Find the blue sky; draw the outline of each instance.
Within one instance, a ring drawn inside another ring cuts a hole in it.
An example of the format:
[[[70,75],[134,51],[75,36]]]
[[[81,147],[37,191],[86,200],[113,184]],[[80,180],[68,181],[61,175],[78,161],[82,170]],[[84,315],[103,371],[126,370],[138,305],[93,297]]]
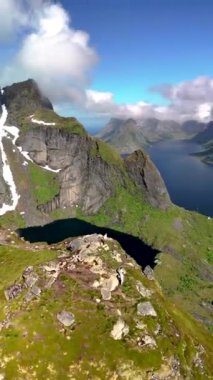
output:
[[[67,0],[62,3],[70,11],[74,27],[85,30],[90,34],[91,42],[100,56],[100,61],[94,73],[93,88],[102,91],[112,91],[115,95],[116,100],[120,102],[135,102],[142,98],[146,101],[162,101],[162,98],[149,91],[150,87],[163,83],[176,83],[204,75],[211,76],[213,72],[213,24],[212,20],[213,10],[213,2],[206,0],[89,0]]]
[[[111,117],[133,117],[138,118],[149,117],[170,118],[180,120],[195,119],[206,121],[212,118],[213,100],[213,48],[212,44],[213,28],[212,16],[213,12],[213,1],[207,0],[63,0],[59,1],[37,0],[9,0],[0,3],[0,50],[1,58],[0,83],[4,85],[31,77],[35,78],[44,92],[50,97],[59,112],[63,114],[74,114],[89,126],[103,124]]]

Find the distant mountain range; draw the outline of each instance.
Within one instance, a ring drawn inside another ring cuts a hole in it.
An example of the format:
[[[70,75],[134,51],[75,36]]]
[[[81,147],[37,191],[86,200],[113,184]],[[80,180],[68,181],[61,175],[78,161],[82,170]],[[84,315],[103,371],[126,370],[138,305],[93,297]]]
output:
[[[155,118],[151,118],[142,120],[128,119],[122,119],[112,118],[106,126],[95,135],[108,143],[109,143],[117,148],[121,154],[128,154],[138,149],[144,148],[150,145],[158,142],[162,140],[173,139],[192,139],[196,134],[201,133],[205,130],[207,125],[204,123],[198,122],[194,120],[187,121],[181,124],[172,120],[159,120]]]

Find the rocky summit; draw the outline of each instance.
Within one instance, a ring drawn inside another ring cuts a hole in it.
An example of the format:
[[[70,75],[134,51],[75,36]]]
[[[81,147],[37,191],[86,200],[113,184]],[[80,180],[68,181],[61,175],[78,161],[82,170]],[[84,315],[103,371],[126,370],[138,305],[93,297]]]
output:
[[[213,371],[211,357],[213,342],[212,338],[213,222],[211,218],[178,207],[172,203],[162,178],[147,154],[139,149],[123,159],[117,151],[98,138],[92,138],[75,117],[61,117],[55,112],[51,103],[40,90],[35,81],[31,79],[1,89],[0,142],[0,357],[0,380],[43,379],[89,379],[142,380],[211,379]]]
[[[0,257],[2,263],[8,262],[7,270],[11,275],[6,277],[2,264],[0,270],[1,278],[0,335],[1,347],[0,375],[2,379],[110,379],[136,379],[141,380],[150,379],[210,379],[211,363],[209,353],[210,342],[198,324],[183,313],[172,303],[166,300],[157,281],[148,279],[134,260],[127,256],[119,244],[105,235],[96,234],[83,236],[51,246],[41,245],[25,245],[18,237],[11,248],[10,233]],[[119,275],[121,270],[125,275],[121,282]],[[104,296],[108,291],[109,297]]]

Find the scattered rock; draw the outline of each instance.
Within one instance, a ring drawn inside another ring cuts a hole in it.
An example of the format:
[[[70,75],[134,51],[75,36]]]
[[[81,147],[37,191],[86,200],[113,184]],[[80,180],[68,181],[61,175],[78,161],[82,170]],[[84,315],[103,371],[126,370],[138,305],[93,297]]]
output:
[[[48,264],[43,265],[43,269],[47,272],[50,272],[53,276],[54,272],[56,275],[57,271],[58,273],[60,269],[59,268],[59,263],[55,261],[52,261],[48,262]]]
[[[98,273],[100,274],[104,273],[103,268],[103,262],[101,258],[97,256],[89,256],[80,261],[83,261],[91,266],[90,269],[90,271],[94,273]]]
[[[43,270],[46,272],[46,276],[48,279],[46,285],[45,283],[45,288],[49,290],[54,283],[58,277],[61,269],[62,269],[63,265],[65,265],[65,262],[61,261],[61,262],[52,261],[42,266]]]
[[[121,319],[119,319],[115,324],[110,334],[112,338],[116,340],[120,340],[124,337],[129,333],[129,328],[127,324]]]
[[[138,346],[142,347],[145,346],[150,346],[148,347],[153,348],[157,347],[157,343],[156,343],[155,339],[147,334],[147,335],[142,336],[144,337],[139,337],[137,338],[137,342]]]
[[[95,280],[92,285],[94,289],[95,288],[98,288],[100,286],[100,282],[97,280]]]
[[[142,302],[137,305],[137,314],[143,316],[150,316],[157,317],[157,314],[155,310],[150,302]]]
[[[161,327],[159,323],[157,323],[154,333],[154,335],[157,335],[161,333],[162,332]]]
[[[41,293],[41,289],[35,285],[33,285],[27,293],[25,297],[25,301],[28,302],[29,302],[36,297],[36,298],[40,297]]]
[[[11,300],[15,298],[22,292],[23,288],[22,284],[14,284],[12,285],[4,291],[5,296],[7,300],[7,301]]]
[[[103,300],[107,301],[111,299],[111,292],[108,290],[104,288],[102,288],[101,291],[101,295]]]
[[[59,313],[58,312],[57,317],[58,321],[66,327],[68,327],[72,326],[75,322],[75,318],[73,314],[66,311],[63,311]]]
[[[154,272],[150,266],[148,265],[147,265],[144,270],[143,272],[144,274],[148,279],[153,281],[154,280],[155,280]]]
[[[193,360],[193,362],[196,368],[198,368],[201,373],[204,373],[204,365],[203,361],[202,356],[203,355],[205,351],[202,345],[200,345],[197,347],[197,351]]]
[[[29,275],[24,277],[24,280],[26,287],[30,288],[35,285],[35,284],[38,280],[39,278],[37,274],[35,273],[30,273]]]
[[[137,321],[136,324],[136,328],[140,330],[146,330],[147,328],[146,324],[141,321]]]
[[[153,293],[153,291],[148,289],[145,287],[144,286],[140,281],[137,281],[136,286],[137,291],[142,295],[142,297],[146,298],[150,298],[150,297]]]
[[[124,268],[118,268],[116,272],[117,272],[117,277],[120,285],[123,285],[125,277],[126,272]]]
[[[110,249],[108,245],[106,243],[105,245],[104,243],[103,248],[105,251],[109,251]]]
[[[122,263],[122,259],[120,253],[116,251],[113,251],[112,254],[112,258],[118,262],[118,263]]]
[[[41,290],[38,286],[34,285],[33,285],[31,289],[31,291],[33,294],[34,295],[37,297],[39,297],[41,294]]]
[[[109,279],[103,279],[101,282],[102,287],[107,290],[111,292],[115,290],[119,285],[119,281],[117,276],[116,274],[112,274]]]

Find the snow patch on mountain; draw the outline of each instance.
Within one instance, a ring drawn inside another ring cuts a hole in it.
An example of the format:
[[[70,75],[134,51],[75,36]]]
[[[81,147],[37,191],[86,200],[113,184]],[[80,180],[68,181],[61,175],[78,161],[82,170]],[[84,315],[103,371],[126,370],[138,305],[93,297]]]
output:
[[[4,215],[6,212],[15,210],[19,200],[20,196],[17,192],[15,183],[13,177],[12,172],[8,163],[7,157],[4,148],[2,140],[7,134],[7,132],[4,128],[6,121],[8,113],[6,108],[5,105],[2,105],[2,114],[0,118],[0,150],[2,158],[3,168],[2,167],[3,177],[5,182],[9,187],[11,194],[11,196],[12,204],[7,205],[9,204],[4,203],[0,209],[0,215]],[[1,90],[1,94],[3,94],[3,90]]]
[[[40,125],[53,126],[57,124],[54,122],[46,122],[42,120],[38,120],[32,117],[32,114],[30,117],[32,122]]]
[[[4,131],[13,136],[12,142],[14,146],[16,146],[19,151],[23,156],[25,159],[31,162],[33,162],[33,161],[29,155],[29,152],[25,151],[23,151],[22,147],[17,145],[16,144],[17,138],[18,140],[19,134],[20,132],[18,128],[14,126],[5,126],[3,127]],[[41,168],[51,171],[56,173],[60,171],[62,169],[52,169],[48,165],[44,166],[41,166]],[[25,161],[23,165],[25,166],[27,164],[26,161]]]

